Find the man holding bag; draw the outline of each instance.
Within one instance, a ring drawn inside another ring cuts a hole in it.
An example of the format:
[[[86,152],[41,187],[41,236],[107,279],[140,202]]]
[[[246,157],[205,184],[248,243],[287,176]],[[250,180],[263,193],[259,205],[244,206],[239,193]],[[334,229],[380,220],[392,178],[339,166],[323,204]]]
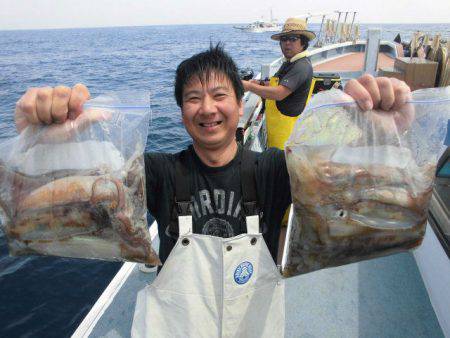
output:
[[[192,336],[218,337],[222,336],[279,337],[284,335],[284,283],[275,264],[281,219],[291,201],[288,175],[283,151],[276,149],[269,149],[259,154],[243,150],[235,140],[236,127],[243,110],[243,87],[233,60],[218,46],[183,61],[178,67],[176,75],[175,96],[182,113],[183,122],[193,141],[192,146],[177,154],[145,154],[148,210],[157,218],[161,243],[159,256],[164,265],[155,281],[138,295],[132,335],[161,337]],[[79,83],[71,89],[67,87],[29,89],[17,103],[15,119],[19,133],[29,124],[54,124],[53,132],[58,135],[68,135],[102,117],[83,113],[82,105],[89,99],[89,90]],[[409,99],[410,89],[402,82],[394,79],[376,78],[367,75],[347,83],[345,91],[356,100],[362,109],[380,108],[385,110],[398,109]],[[399,116],[400,121],[408,121],[409,117]]]

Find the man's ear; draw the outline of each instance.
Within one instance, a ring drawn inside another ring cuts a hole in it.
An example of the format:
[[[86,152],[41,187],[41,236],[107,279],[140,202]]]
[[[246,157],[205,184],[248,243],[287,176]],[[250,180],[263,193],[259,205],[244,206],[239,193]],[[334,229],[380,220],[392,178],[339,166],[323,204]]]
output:
[[[239,109],[239,116],[242,117],[244,113],[244,104],[243,99],[240,100]]]
[[[180,108],[181,114],[182,122],[184,125],[184,113],[182,105]]]

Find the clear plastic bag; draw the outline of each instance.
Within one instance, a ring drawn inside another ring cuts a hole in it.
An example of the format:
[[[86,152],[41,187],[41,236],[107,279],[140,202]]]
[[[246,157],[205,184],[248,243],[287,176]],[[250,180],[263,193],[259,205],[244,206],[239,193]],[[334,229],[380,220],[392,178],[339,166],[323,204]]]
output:
[[[152,247],[146,217],[145,171],[143,155],[146,143],[150,114],[148,98],[136,99],[135,94],[131,98],[136,106],[126,105],[121,97],[126,97],[129,103],[130,96],[124,94],[120,96],[102,96],[87,102],[81,115],[74,120],[48,126],[29,126],[16,137],[0,143],[0,211],[3,229],[7,238],[10,255],[34,254],[109,260],[123,260],[159,264],[159,259]]]
[[[427,222],[427,210],[432,191],[437,161],[445,148],[443,142],[447,133],[447,124],[450,117],[450,87],[420,90],[413,92],[412,101],[402,107],[402,111],[391,113],[376,111],[361,112],[356,103],[341,91],[333,90],[316,95],[308,108],[298,120],[285,149],[294,208],[293,219],[288,229],[286,250],[282,265],[283,275],[288,277],[327,267],[337,266],[410,249],[420,245],[424,235]]]

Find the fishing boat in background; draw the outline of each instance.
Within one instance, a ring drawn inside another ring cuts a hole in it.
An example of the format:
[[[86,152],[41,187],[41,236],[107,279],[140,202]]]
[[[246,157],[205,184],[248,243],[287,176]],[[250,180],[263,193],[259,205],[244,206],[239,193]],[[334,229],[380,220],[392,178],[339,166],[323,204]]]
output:
[[[322,17],[322,23],[312,48],[308,49],[308,54],[313,67],[313,77],[308,100],[316,93],[333,87],[342,88],[348,80],[357,78],[366,73],[376,76],[394,77],[404,81],[414,90],[425,88],[441,87],[450,86],[450,59],[448,53],[450,42],[450,36],[442,36],[438,34],[430,36],[425,33],[413,32],[411,42],[381,40],[381,30],[375,29],[367,31],[367,39],[360,39],[360,30],[359,25],[354,23],[356,12],[346,12],[336,11],[338,20],[326,19],[329,13],[309,14],[305,17],[307,21],[313,17]],[[243,144],[250,149],[257,151],[262,151],[267,147],[263,99],[248,91],[244,97],[245,107],[243,116],[240,120],[238,127],[238,136]],[[276,73],[285,59],[281,57],[268,64],[261,65],[261,72],[254,77],[258,80],[267,80]],[[348,14],[354,14],[350,24],[346,22]],[[345,14],[343,22],[339,20]]]
[[[270,20],[266,21],[262,19],[251,23],[245,26],[233,26],[233,28],[247,32],[255,33],[270,32],[276,32],[281,30],[281,24],[277,21],[278,20],[273,18],[272,9],[270,11]]]
[[[448,148],[438,164],[437,181],[430,207],[430,221],[423,244],[414,251],[326,269],[287,279],[286,288],[286,337],[297,337],[301,334],[320,337],[325,336],[355,337],[362,336],[382,337],[389,336],[397,337],[406,336],[450,337],[450,224],[449,220],[450,200],[450,155]],[[450,68],[445,45],[438,36],[433,38],[425,58],[405,56],[405,48],[398,42],[381,40],[381,30],[369,30],[365,40],[359,38],[359,26],[354,23],[356,12],[336,12],[338,20],[326,20],[326,14],[322,14],[322,25],[309,55],[315,72],[309,95],[334,87],[342,87],[349,80],[360,76],[365,73],[396,77],[405,81],[414,89],[448,85]],[[141,273],[138,264],[126,262],[108,286],[75,332],[73,337],[102,336],[128,337],[130,334],[137,292],[152,282],[157,273]],[[238,137],[245,147],[257,151],[262,151],[266,148],[267,140],[263,99],[247,91],[244,97],[244,113],[238,125]],[[274,75],[284,60],[280,58],[262,67],[255,79],[267,79]],[[155,222],[150,229],[154,246],[158,248],[157,226]],[[412,55],[416,55],[420,47],[415,40],[408,45]],[[352,22],[346,23],[349,14],[353,14]],[[308,20],[314,15],[308,14]]]
[[[346,23],[347,13],[343,22],[322,19],[322,24],[316,43],[309,53],[314,73],[308,99],[316,93],[333,87],[342,88],[346,82],[367,73],[377,76],[395,77],[406,82],[413,90],[427,88],[450,86],[450,60],[448,56],[448,38],[440,35],[430,36],[420,32],[414,32],[410,43],[403,43],[381,40],[381,31],[376,29],[367,31],[367,40],[359,40],[359,26],[354,24],[354,15],[351,24]],[[391,280],[394,270],[405,274],[396,282],[403,283],[404,288],[411,289],[406,293],[415,294],[419,289],[426,290],[426,302],[431,302],[432,310],[428,315],[422,314],[423,321],[429,321],[435,315],[444,335],[450,337],[450,248],[450,151],[448,147],[438,163],[436,182],[429,208],[429,222],[424,240],[421,246],[413,252],[372,260],[378,263],[379,273],[386,274],[386,279],[376,275],[375,271],[370,278],[378,278],[379,297],[383,297],[384,301],[382,311],[389,311],[405,301],[393,294],[395,290],[399,291],[397,285],[393,285]],[[246,93],[244,115],[241,119],[239,126],[243,144],[250,149],[260,152],[266,148],[267,138],[263,99],[252,93]],[[410,322],[415,320],[415,310],[400,309],[402,318],[398,328],[391,327],[379,332],[374,336],[403,336]],[[267,65],[262,65],[261,70],[256,79],[268,79],[276,73],[283,61],[282,57]],[[322,270],[320,279],[313,278],[317,283],[326,285],[335,275],[336,269],[344,271],[345,267]],[[355,263],[354,278],[358,275],[359,283],[372,283],[361,276],[361,272],[369,262]],[[333,301],[329,303],[320,301],[324,312],[331,315],[326,306],[338,307],[338,303]],[[347,336],[347,330],[336,331],[338,336]],[[351,274],[338,277],[350,282]],[[438,336],[443,334],[438,331],[424,335]],[[318,329],[314,332],[326,334],[331,331]],[[400,262],[402,256],[409,256],[408,262]],[[360,289],[359,302],[366,296]],[[365,303],[366,311],[371,311],[371,305]],[[360,335],[372,335],[361,330]],[[384,298],[388,294],[392,295],[393,299]],[[424,327],[429,327],[429,323],[423,322]],[[354,312],[358,316],[362,316],[361,312]],[[408,336],[416,335],[412,330]],[[339,314],[340,319],[346,315]],[[341,18],[342,12],[337,12]],[[381,313],[376,316],[384,317]]]

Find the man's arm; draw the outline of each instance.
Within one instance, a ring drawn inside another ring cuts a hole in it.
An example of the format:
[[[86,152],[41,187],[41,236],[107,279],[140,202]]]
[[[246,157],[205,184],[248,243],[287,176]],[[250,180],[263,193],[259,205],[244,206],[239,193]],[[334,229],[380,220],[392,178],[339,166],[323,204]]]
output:
[[[253,81],[246,81],[244,80],[242,81],[245,91],[250,91],[261,97],[265,99],[270,99],[278,101],[282,100],[292,93],[292,90],[282,85],[274,86],[264,86],[257,83]]]

